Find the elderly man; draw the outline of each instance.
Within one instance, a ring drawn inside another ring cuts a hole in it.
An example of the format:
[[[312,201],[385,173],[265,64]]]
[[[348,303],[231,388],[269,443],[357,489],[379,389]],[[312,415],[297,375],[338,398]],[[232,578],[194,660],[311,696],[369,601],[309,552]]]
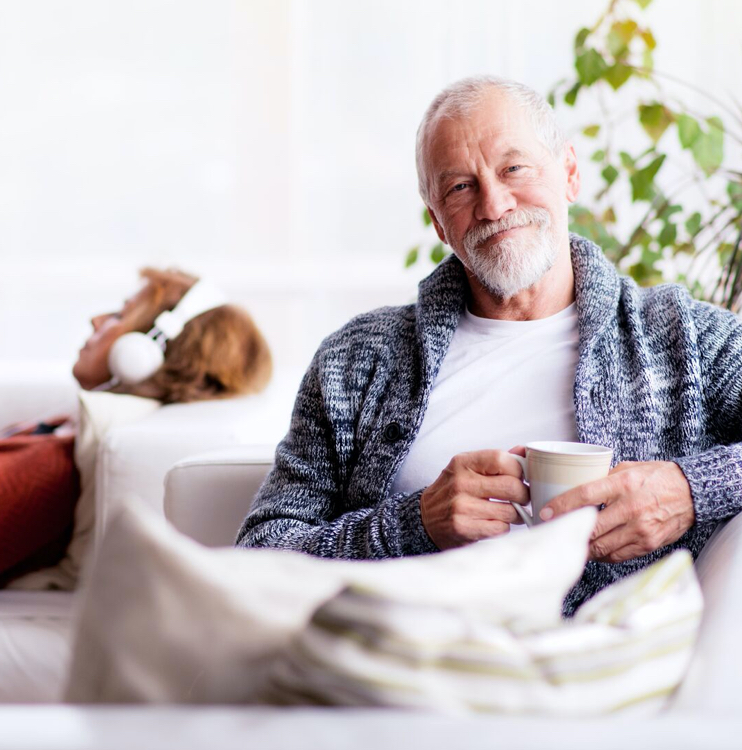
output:
[[[355,319],[323,342],[301,384],[289,433],[278,447],[274,466],[239,534],[238,545],[289,548],[327,557],[380,558],[428,553],[507,533],[520,520],[512,504],[489,502],[490,497],[522,504],[529,502],[519,465],[507,449],[532,440],[575,440],[612,446],[618,464],[608,476],[555,497],[540,514],[544,521],[585,505],[602,506],[592,537],[589,562],[582,578],[564,603],[567,615],[601,588],[681,546],[697,555],[718,522],[742,510],[742,329],[735,316],[694,300],[677,285],[642,289],[617,273],[594,244],[568,233],[568,204],[578,197],[580,178],[574,150],[565,140],[546,101],[529,88],[508,80],[483,77],[462,80],[442,92],[430,105],[418,130],[417,161],[420,191],[439,236],[455,253],[421,283],[417,305],[377,310]]]

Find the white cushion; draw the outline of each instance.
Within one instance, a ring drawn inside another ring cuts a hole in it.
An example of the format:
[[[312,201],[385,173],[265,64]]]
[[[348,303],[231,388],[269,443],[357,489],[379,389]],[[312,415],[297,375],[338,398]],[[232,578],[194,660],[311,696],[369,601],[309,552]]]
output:
[[[101,539],[109,514],[128,499],[137,498],[162,514],[163,506],[163,484],[166,473],[175,463],[192,455],[217,448],[239,445],[262,446],[261,450],[266,459],[271,457],[275,446],[285,434],[289,426],[292,406],[301,373],[296,370],[278,371],[265,391],[257,395],[216,401],[167,405],[143,420],[112,430],[101,445],[97,479],[97,525],[96,538]]]
[[[378,562],[356,562],[325,560],[293,552],[266,550],[207,549],[182,536],[146,508],[129,505],[111,521],[82,601],[81,620],[77,632],[68,698],[77,701],[245,701],[256,697],[261,686],[259,663],[285,647],[290,637],[303,626],[317,606],[341,590],[348,581],[381,575],[407,591],[444,590],[436,579],[442,575],[449,583],[444,589],[460,601],[483,587],[492,606],[511,619],[522,619],[524,614],[543,623],[558,623],[562,598],[583,567],[586,547],[585,540],[593,520],[582,515],[558,526],[574,544],[567,545],[555,559],[549,578],[541,575],[539,558],[521,554],[540,545],[552,552],[555,544],[545,544],[550,534],[514,536],[501,546],[483,544],[428,557]],[[512,575],[492,575],[506,556]],[[523,594],[524,581],[531,581],[528,598]]]
[[[130,506],[112,519],[83,601],[67,697],[74,701],[235,702],[272,700],[284,666],[293,664],[320,617],[333,605],[348,614],[347,589],[373,592],[379,606],[365,607],[365,614],[398,626],[405,623],[407,638],[420,631],[420,642],[412,645],[426,653],[432,648],[430,625],[438,626],[437,639],[465,634],[470,645],[499,644],[489,658],[513,660],[535,678],[506,688],[485,674],[479,688],[498,700],[481,699],[487,710],[547,712],[566,709],[589,716],[660,688],[665,692],[676,684],[686,666],[701,602],[689,557],[684,552],[602,594],[602,604],[568,627],[560,619],[561,600],[582,571],[595,514],[590,508],[525,533],[430,556],[375,562],[324,560],[297,553],[268,550],[209,550],[178,534],[146,509]],[[469,709],[470,701],[462,696],[460,675],[423,669],[413,676],[420,700],[413,705]],[[313,676],[321,682],[328,677],[350,653],[341,642],[323,651],[323,667]],[[667,637],[673,656],[640,664],[652,652],[638,642]],[[376,653],[357,678],[388,667],[384,653]],[[587,672],[591,680],[572,684],[564,675]],[[602,672],[616,670],[616,659],[632,668],[621,666],[614,684]],[[684,625],[658,632],[672,618],[684,616]],[[590,651],[610,647],[603,659],[592,659]],[[321,697],[338,703],[337,692],[321,692]],[[368,620],[358,623],[358,633],[371,626]],[[412,705],[394,702],[384,694],[381,704]],[[307,693],[318,694],[316,680]],[[278,700],[295,698],[286,691]],[[432,684],[432,694],[419,687]],[[577,693],[593,699],[579,701]],[[355,682],[352,697],[360,695]],[[656,606],[664,590],[663,606]]]

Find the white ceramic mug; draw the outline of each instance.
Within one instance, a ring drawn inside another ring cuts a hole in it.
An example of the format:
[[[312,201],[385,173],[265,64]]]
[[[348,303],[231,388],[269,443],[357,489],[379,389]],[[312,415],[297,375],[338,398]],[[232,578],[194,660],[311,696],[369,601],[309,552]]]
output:
[[[529,484],[531,507],[531,515],[520,505],[513,503],[520,516],[529,527],[535,524],[541,523],[540,512],[549,501],[558,495],[576,486],[605,477],[609,473],[613,452],[611,448],[597,445],[570,442],[552,441],[539,441],[526,444],[526,457],[512,455],[521,464],[524,480]]]

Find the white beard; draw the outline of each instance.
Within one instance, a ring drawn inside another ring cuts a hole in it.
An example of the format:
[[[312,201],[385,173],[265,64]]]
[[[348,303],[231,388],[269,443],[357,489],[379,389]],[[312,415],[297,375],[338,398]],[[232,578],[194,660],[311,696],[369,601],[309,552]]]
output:
[[[499,221],[476,227],[465,234],[463,243],[466,254],[465,265],[487,290],[499,299],[508,299],[538,282],[553,266],[558,256],[558,247],[549,233],[551,223],[549,214],[543,207],[516,210]],[[538,230],[535,242],[518,232],[513,236],[487,243],[487,239],[504,229],[533,224]]]

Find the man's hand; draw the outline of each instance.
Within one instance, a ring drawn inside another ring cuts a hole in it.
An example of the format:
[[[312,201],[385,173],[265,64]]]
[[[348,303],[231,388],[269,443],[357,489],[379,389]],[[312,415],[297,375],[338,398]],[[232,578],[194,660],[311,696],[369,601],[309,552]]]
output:
[[[497,450],[484,450],[456,455],[435,481],[423,491],[420,502],[421,514],[423,524],[432,541],[442,550],[460,546],[476,541],[508,533],[510,524],[523,522],[510,502],[490,502],[489,497],[525,504],[529,502],[528,490],[521,480],[522,473],[520,465],[508,452]]]
[[[695,514],[689,485],[682,471],[675,463],[663,461],[646,462],[624,462],[617,465],[606,478],[587,483],[554,497],[541,511],[541,519],[546,520],[587,505],[606,505],[599,514],[590,540],[590,556],[593,560],[616,563],[644,555],[679,539],[695,523]]]

